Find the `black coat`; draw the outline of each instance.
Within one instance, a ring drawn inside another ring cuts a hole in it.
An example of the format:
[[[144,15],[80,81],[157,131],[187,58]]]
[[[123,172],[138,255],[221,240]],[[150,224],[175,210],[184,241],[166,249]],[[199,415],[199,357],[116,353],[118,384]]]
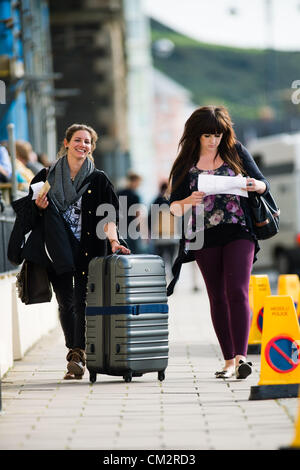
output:
[[[236,149],[242,161],[243,167],[245,171],[245,175],[256,179],[262,181],[266,184],[266,190],[264,194],[269,193],[270,185],[258,168],[253,158],[246,148],[239,142],[235,142]],[[185,239],[183,235],[179,245],[179,252],[172,268],[172,270],[174,277],[170,283],[167,290],[169,295],[172,294],[176,283],[179,277],[182,264],[193,261],[195,258],[192,250],[185,252]],[[241,197],[241,206],[244,212],[245,216],[246,225],[254,239],[255,246],[254,262],[256,259],[256,255],[260,249],[258,242],[254,233],[249,202],[249,198]],[[179,201],[190,196],[191,192],[189,185],[189,175],[187,174],[182,183],[175,190],[171,192],[170,200],[170,204],[175,201]],[[176,182],[176,174],[172,182]]]
[[[81,239],[79,245],[74,238],[61,215],[54,206],[50,198],[48,208],[40,212],[32,199],[32,189],[30,189],[29,195],[15,202],[15,209],[17,213],[17,217],[10,241],[8,252],[8,258],[16,264],[20,264],[24,259],[46,266],[52,266],[58,275],[75,269],[86,272],[91,259],[97,256],[105,256],[110,248],[103,230],[103,224],[112,221],[118,224],[118,199],[114,191],[113,186],[106,174],[99,170],[95,170],[82,184],[90,183],[83,195],[81,208],[82,214]],[[32,184],[46,180],[47,170],[43,169],[32,179]],[[101,204],[109,204],[114,210],[106,212],[101,209]],[[32,231],[23,247],[24,236],[31,230]],[[45,250],[45,242],[50,256],[53,264],[49,259]],[[21,206],[23,210],[18,210]],[[96,214],[99,209],[99,215]],[[76,252],[74,248],[76,244]]]

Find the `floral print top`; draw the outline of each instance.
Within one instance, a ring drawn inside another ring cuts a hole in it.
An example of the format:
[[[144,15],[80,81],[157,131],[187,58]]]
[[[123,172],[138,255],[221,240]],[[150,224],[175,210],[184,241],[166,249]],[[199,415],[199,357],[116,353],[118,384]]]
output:
[[[239,224],[246,228],[245,216],[240,203],[240,196],[229,194],[217,194],[204,197],[202,205],[192,207],[192,214],[187,226],[187,237],[189,240],[189,234],[195,233],[195,227],[196,227],[196,231],[209,229],[215,227],[220,224]],[[207,174],[225,176],[235,176],[234,171],[229,167],[227,163],[223,163],[220,167],[214,170],[201,170],[196,167],[192,167],[189,172],[190,188],[191,192],[198,190],[198,174]],[[202,213],[204,217],[202,226],[200,225],[196,226],[196,219]]]

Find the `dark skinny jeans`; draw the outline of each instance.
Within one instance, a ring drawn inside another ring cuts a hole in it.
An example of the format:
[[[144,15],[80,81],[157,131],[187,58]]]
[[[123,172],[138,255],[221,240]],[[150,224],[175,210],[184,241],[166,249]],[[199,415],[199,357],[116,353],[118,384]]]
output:
[[[249,290],[249,284],[253,261],[254,251],[254,243],[249,240],[239,239],[226,244],[225,246],[219,246],[208,248],[204,248],[195,252],[195,258],[204,278],[210,303],[212,322],[225,360],[233,359],[237,355],[246,356],[247,352],[250,323]]]
[[[75,273],[65,273],[61,275],[57,275],[53,270],[49,270],[48,275],[57,299],[59,312],[59,318],[65,338],[66,347],[70,349],[76,348],[85,349],[85,315],[86,301],[87,279],[87,272],[78,269]]]

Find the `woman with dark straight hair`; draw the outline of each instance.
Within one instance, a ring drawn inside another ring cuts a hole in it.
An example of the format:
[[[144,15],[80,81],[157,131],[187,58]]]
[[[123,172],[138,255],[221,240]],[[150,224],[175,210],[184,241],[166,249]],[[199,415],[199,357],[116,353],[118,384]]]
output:
[[[210,303],[212,322],[225,360],[224,369],[215,373],[217,378],[228,378],[234,375],[240,379],[245,379],[252,371],[252,364],[246,360],[250,322],[250,313],[248,293],[251,272],[259,247],[253,229],[248,198],[233,194],[218,194],[206,195],[198,186],[198,176],[202,174],[220,176],[247,176],[245,192],[265,193],[269,191],[269,184],[258,168],[249,152],[236,138],[233,128],[233,124],[226,108],[221,106],[204,106],[194,111],[185,124],[184,131],[179,143],[179,152],[171,170],[169,179],[170,197],[170,210],[174,215],[182,217],[192,208],[188,221],[188,227],[180,242],[179,254],[173,266],[174,278],[168,287],[168,295],[172,294],[182,263],[196,260],[204,279]],[[202,247],[193,248],[188,239],[189,227],[196,235],[198,230],[202,230],[204,240]],[[197,222],[202,213],[203,220],[202,229]]]

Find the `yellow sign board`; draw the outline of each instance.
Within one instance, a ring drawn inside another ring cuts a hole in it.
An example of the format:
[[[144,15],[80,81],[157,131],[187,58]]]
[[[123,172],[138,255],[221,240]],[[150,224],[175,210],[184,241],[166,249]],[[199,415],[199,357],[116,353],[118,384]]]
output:
[[[295,304],[296,308],[298,307],[297,306],[300,294],[300,285],[299,278],[297,274],[290,274],[286,275],[280,275],[278,278],[278,286],[277,291],[278,295],[290,295],[292,298]]]
[[[263,322],[264,306],[265,298],[271,295],[271,291],[270,286],[269,279],[267,275],[253,275],[250,277],[249,290],[249,303],[252,314],[251,326],[250,328],[248,344],[251,345],[260,344],[261,342]]]
[[[299,278],[297,274],[291,274],[287,275],[280,275],[278,279],[278,295],[291,295],[293,299],[297,313],[299,324],[300,322],[300,283]]]
[[[292,384],[300,384],[300,330],[297,315],[292,297],[288,295],[278,295],[276,296],[269,296],[265,298],[264,307],[264,323],[262,335],[261,354],[261,367],[259,385]]]
[[[296,422],[295,430],[295,434],[294,439],[291,445],[292,448],[295,448],[300,449],[300,387],[299,389],[298,408],[298,418]]]

